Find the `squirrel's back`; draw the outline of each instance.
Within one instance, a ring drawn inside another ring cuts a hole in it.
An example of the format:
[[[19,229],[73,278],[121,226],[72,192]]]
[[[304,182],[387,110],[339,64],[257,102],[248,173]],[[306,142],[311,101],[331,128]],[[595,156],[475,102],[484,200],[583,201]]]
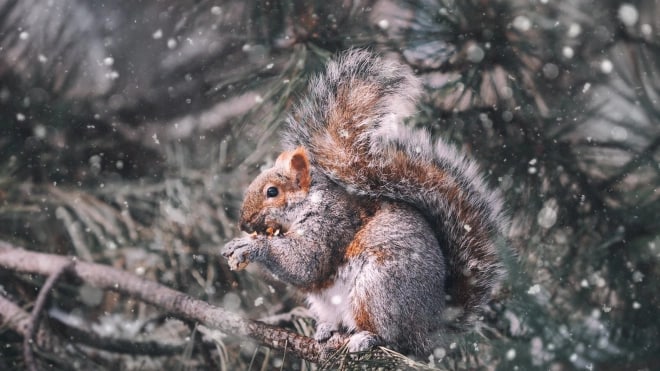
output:
[[[480,309],[489,299],[493,289],[501,279],[504,271],[498,246],[507,226],[499,193],[487,187],[475,163],[441,140],[433,141],[425,131],[411,129],[402,125],[403,120],[412,114],[421,92],[421,84],[408,67],[361,50],[353,50],[330,62],[325,73],[311,80],[307,95],[293,112],[284,131],[284,144],[289,150],[302,145],[308,151],[312,165],[351,193],[406,203],[420,211],[430,224],[440,245],[446,261],[445,291],[447,300],[443,318],[447,326],[461,328],[473,322]]]

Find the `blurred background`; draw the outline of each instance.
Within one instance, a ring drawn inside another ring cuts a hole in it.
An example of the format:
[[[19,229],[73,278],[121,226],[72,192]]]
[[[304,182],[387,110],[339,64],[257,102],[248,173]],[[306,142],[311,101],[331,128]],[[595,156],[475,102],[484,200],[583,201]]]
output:
[[[434,352],[425,362],[443,369],[650,370],[660,365],[660,266],[660,5],[658,1],[501,0],[311,1],[287,0],[180,1],[0,0],[0,239],[35,251],[71,255],[136,273],[251,318],[262,319],[311,335],[313,328],[294,292],[254,270],[232,273],[218,252],[226,241],[240,233],[235,223],[244,188],[256,174],[273,162],[279,148],[278,128],[310,78],[334,54],[351,47],[367,47],[410,65],[423,80],[426,92],[413,123],[447,139],[479,161],[492,186],[503,190],[512,219],[510,239],[518,257],[510,263],[511,277],[487,312],[478,331]],[[90,287],[64,284],[55,291],[47,312],[53,328],[85,328],[105,337],[150,340],[178,345],[180,350],[163,355],[114,351],[93,346],[72,335],[40,352],[39,360],[52,369],[309,369],[315,366],[233,337],[176,320],[141,302]],[[29,309],[44,278],[0,270],[0,294]],[[0,325],[0,369],[23,369],[21,337]]]

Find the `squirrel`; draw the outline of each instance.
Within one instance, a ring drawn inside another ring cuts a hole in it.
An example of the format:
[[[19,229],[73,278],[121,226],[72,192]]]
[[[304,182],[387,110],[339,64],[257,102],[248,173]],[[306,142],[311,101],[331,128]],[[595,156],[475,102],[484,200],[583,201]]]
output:
[[[247,188],[240,214],[240,228],[251,235],[234,239],[225,246],[223,253],[232,269],[242,269],[250,262],[259,263],[280,280],[295,287],[303,293],[317,324],[314,338],[323,344],[336,333],[346,336],[348,351],[363,351],[382,344],[404,353],[418,355],[429,354],[447,332],[458,333],[473,324],[504,275],[500,243],[508,224],[500,192],[487,188],[475,162],[441,140],[433,141],[427,131],[405,127],[403,120],[412,115],[422,90],[421,82],[407,66],[361,49],[352,49],[329,62],[325,71],[310,80],[307,93],[295,107],[286,121],[282,138],[284,149],[272,168],[262,171]]]

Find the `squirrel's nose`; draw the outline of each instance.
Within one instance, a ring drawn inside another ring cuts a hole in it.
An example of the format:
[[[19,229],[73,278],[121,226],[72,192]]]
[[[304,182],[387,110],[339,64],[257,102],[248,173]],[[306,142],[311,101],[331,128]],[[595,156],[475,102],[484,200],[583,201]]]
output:
[[[253,223],[250,222],[250,218],[242,212],[241,213],[239,220],[239,224],[241,231],[245,232],[250,233],[254,232]]]

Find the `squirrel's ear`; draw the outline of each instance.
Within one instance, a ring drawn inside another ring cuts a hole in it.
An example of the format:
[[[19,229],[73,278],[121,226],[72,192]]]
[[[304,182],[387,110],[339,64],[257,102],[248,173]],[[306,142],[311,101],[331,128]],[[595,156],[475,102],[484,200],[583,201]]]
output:
[[[291,170],[294,174],[297,181],[298,185],[306,191],[308,191],[311,183],[310,164],[308,156],[306,151],[303,147],[299,147],[293,151],[291,155],[289,164]]]

